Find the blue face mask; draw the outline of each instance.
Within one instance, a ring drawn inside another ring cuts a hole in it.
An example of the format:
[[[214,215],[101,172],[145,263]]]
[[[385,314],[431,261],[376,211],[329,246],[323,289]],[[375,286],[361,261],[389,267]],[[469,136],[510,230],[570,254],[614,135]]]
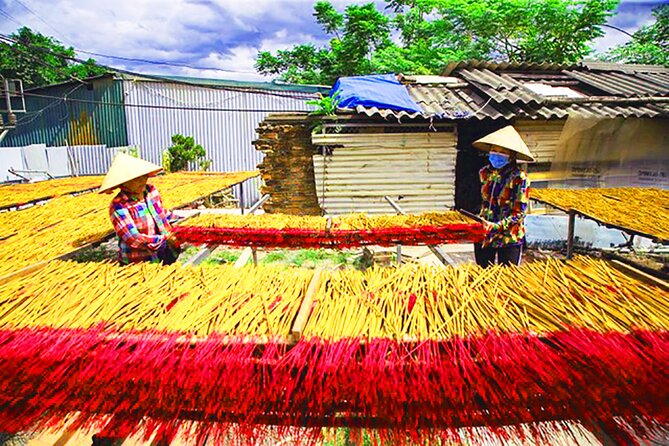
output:
[[[509,160],[509,156],[505,154],[493,152],[489,152],[489,159],[490,163],[494,168],[499,169],[503,167],[508,164]]]

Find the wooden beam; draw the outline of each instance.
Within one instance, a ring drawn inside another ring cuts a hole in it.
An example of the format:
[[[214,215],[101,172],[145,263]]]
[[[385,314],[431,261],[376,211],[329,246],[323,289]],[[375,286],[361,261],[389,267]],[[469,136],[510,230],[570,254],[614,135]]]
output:
[[[567,259],[571,259],[573,257],[574,245],[575,220],[575,213],[572,209],[568,213],[568,224],[567,247]]]
[[[310,282],[306,293],[302,301],[294,322],[291,329],[290,336],[291,343],[297,343],[301,337],[303,331],[310,315],[315,296],[321,281],[322,269],[316,269]]]
[[[183,267],[190,266],[197,266],[203,261],[211,254],[212,254],[215,248],[209,245],[207,245],[199,250],[195,255],[191,257],[188,261],[184,263]]]
[[[253,251],[250,247],[246,247],[242,252],[240,256],[234,264],[234,268],[239,268],[243,267],[248,263],[252,256],[253,252]]]
[[[5,275],[0,278],[0,285],[3,285],[15,279],[26,276],[40,270],[46,266],[49,261],[43,261],[30,265],[19,270]]]
[[[649,284],[663,289],[664,291],[669,292],[669,282],[640,270],[628,264],[616,259],[610,259],[609,261],[612,266],[627,275]]]

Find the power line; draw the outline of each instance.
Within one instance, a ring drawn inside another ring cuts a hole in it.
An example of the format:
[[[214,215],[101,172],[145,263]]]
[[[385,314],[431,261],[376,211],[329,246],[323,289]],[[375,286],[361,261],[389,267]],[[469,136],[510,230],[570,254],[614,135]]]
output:
[[[159,61],[139,58],[131,58],[120,56],[115,56],[99,53],[77,49],[76,52],[111,59],[142,63],[158,65],[180,67],[198,70],[204,70],[224,72],[246,74],[256,74],[256,71],[235,70],[231,70],[214,67],[200,66],[196,66],[183,63]]]
[[[67,97],[72,93],[78,89],[82,87],[82,85],[77,85],[65,93],[65,95],[58,100],[51,102],[41,109],[33,112],[27,112],[25,116],[17,120],[17,126],[30,124],[34,121],[40,116],[47,110],[55,107],[66,101]]]
[[[8,13],[5,11],[1,9],[0,10],[0,14],[1,14],[8,18],[20,26],[24,26],[21,23]]]
[[[623,33],[632,38],[634,38],[634,35],[621,28],[612,25],[606,24],[602,24],[601,26],[607,27],[618,31]]]
[[[305,95],[298,95],[290,91],[288,93],[272,92],[260,89],[238,87],[220,86],[194,82],[155,75],[150,75],[142,74],[106,65],[100,64],[96,62],[98,66],[105,68],[109,71],[152,80],[163,81],[185,85],[230,91],[239,92],[247,92],[251,89],[257,94],[302,100],[306,100]],[[87,61],[74,57],[63,55],[47,48],[32,45],[31,48],[37,51],[50,54],[55,57],[63,59],[68,61],[80,63],[87,63]],[[0,33],[0,39],[4,39],[14,43],[22,43],[11,37]]]
[[[53,26],[36,13],[24,3],[20,0],[14,0],[20,5],[31,14],[49,27],[58,34],[62,39],[63,35],[63,34]]]

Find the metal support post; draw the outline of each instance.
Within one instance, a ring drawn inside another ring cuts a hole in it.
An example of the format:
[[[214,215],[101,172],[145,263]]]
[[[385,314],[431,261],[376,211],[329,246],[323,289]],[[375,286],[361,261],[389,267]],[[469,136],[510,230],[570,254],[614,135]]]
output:
[[[270,194],[265,194],[252,206],[249,209],[247,213],[252,214],[257,210],[270,198]]]
[[[447,265],[451,264],[447,256],[438,246],[432,245],[426,245],[430,250],[437,258],[443,265]],[[384,199],[394,208],[397,213],[403,215],[407,214],[401,209],[397,203],[388,196],[384,196]]]
[[[396,254],[396,262],[397,264],[401,264],[402,262],[402,251],[401,249],[402,245],[400,244],[397,245]]]
[[[571,259],[573,256],[574,242],[575,218],[576,214],[574,210],[569,210],[568,215],[568,224],[567,247],[567,259]]]

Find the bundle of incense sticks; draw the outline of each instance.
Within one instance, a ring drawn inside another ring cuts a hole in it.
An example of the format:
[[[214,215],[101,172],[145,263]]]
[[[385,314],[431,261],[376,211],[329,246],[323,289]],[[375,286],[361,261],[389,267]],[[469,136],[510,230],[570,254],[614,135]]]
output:
[[[105,433],[122,436],[139,432],[169,441],[180,430],[189,430],[195,440],[233,438],[241,444],[260,443],[268,439],[264,425],[275,425],[271,435],[291,434],[295,442],[316,443],[324,426],[351,426],[357,429],[373,429],[380,442],[407,443],[457,440],[459,428],[486,425],[500,440],[512,435],[532,435],[537,442],[550,443],[549,430],[567,429],[559,420],[577,420],[602,427],[617,444],[633,444],[669,423],[669,380],[666,371],[669,360],[669,294],[665,289],[643,283],[614,269],[605,261],[580,257],[567,263],[552,260],[513,267],[482,269],[471,265],[455,268],[408,267],[325,273],[313,287],[314,272],[302,269],[205,267],[185,268],[138,265],[122,268],[109,264],[53,263],[42,271],[0,286],[0,426],[9,431],[56,427],[68,421],[74,428],[105,424]],[[291,344],[287,335],[308,288],[314,291],[314,302],[301,338]]]
[[[367,245],[391,246],[396,244],[415,245],[434,245],[446,243],[481,242],[486,234],[481,224],[454,211],[424,213],[417,215],[389,215],[369,216],[365,214],[351,214],[334,218],[330,220],[323,217],[299,217],[277,214],[265,214],[256,216],[216,215],[203,215],[195,218],[185,226],[176,229],[175,234],[180,241],[196,244],[217,244],[233,246],[241,246],[293,248],[325,248],[342,249]]]

